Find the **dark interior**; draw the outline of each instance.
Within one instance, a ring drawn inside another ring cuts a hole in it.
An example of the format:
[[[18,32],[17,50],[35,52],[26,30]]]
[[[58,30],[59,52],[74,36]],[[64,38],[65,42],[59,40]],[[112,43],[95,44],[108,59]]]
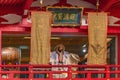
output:
[[[66,51],[70,52],[71,53],[79,54],[80,55],[86,53],[87,53],[88,49],[88,39],[86,35],[67,35],[67,34],[63,36],[64,35],[58,34],[56,35],[52,35],[51,40],[51,51],[54,51],[54,47],[57,45],[62,43],[65,47]],[[25,34],[3,34],[2,39],[2,48],[7,47],[15,47],[19,49],[20,51],[20,63],[24,64],[28,64],[30,61],[30,36],[29,34],[23,35]],[[115,37],[109,37],[108,40],[108,64],[115,64],[115,54],[112,53],[115,53]],[[111,56],[113,60],[110,60],[110,58]]]

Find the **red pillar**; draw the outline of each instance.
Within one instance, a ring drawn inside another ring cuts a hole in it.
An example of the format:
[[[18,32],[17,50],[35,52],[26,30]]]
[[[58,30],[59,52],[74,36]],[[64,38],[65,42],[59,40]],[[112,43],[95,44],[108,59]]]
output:
[[[117,57],[116,55],[117,61],[117,65],[120,65],[120,34],[118,35],[117,36],[117,55],[116,53]],[[120,74],[118,74],[118,77],[120,77]],[[120,70],[120,68],[117,69]]]
[[[0,29],[0,66],[2,61],[1,57],[2,59],[2,53],[1,55],[2,50],[1,52],[2,48],[1,50],[2,46],[2,31]],[[0,69],[1,71],[1,67]]]
[[[120,65],[120,33],[117,38],[117,57],[118,65]]]
[[[2,56],[2,52],[1,54],[2,50],[1,52],[2,48],[1,50],[2,46],[2,31],[0,29],[0,64],[1,66],[2,58],[1,60]],[[0,75],[0,80],[1,78],[1,73]],[[0,70],[1,72],[1,68],[0,66]]]

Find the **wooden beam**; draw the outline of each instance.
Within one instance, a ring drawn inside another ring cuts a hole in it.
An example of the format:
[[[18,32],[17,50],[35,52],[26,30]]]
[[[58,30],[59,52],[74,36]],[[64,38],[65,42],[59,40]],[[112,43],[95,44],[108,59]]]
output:
[[[112,0],[108,1],[108,3],[103,7],[102,11],[106,11],[115,3],[119,2],[119,0]]]
[[[71,6],[73,5],[67,3],[67,0],[58,0],[60,1],[52,6],[68,6],[66,7]]]
[[[67,3],[67,0],[59,0],[59,3],[63,3],[61,4],[66,3]]]

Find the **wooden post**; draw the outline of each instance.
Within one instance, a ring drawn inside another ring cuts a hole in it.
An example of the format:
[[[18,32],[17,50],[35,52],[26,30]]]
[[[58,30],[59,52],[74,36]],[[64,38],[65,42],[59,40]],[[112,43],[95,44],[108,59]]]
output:
[[[33,74],[34,76],[33,72],[33,68],[32,65],[29,65],[29,80],[33,80]]]

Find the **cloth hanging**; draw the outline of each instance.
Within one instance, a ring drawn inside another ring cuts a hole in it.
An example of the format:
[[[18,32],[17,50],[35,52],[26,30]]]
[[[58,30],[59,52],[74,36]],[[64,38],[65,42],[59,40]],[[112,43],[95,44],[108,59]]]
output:
[[[101,13],[96,13],[96,12],[94,13],[90,12],[92,13],[88,13],[88,34],[89,44],[88,55],[87,64],[106,64],[106,60],[107,48],[107,22],[108,24],[107,17],[107,13],[99,12]]]
[[[32,17],[32,21],[31,36],[31,63],[34,64],[47,64],[49,63],[50,51],[50,45],[51,29],[51,20],[52,14],[49,12],[44,12],[40,11],[42,12],[32,12],[31,17]]]

